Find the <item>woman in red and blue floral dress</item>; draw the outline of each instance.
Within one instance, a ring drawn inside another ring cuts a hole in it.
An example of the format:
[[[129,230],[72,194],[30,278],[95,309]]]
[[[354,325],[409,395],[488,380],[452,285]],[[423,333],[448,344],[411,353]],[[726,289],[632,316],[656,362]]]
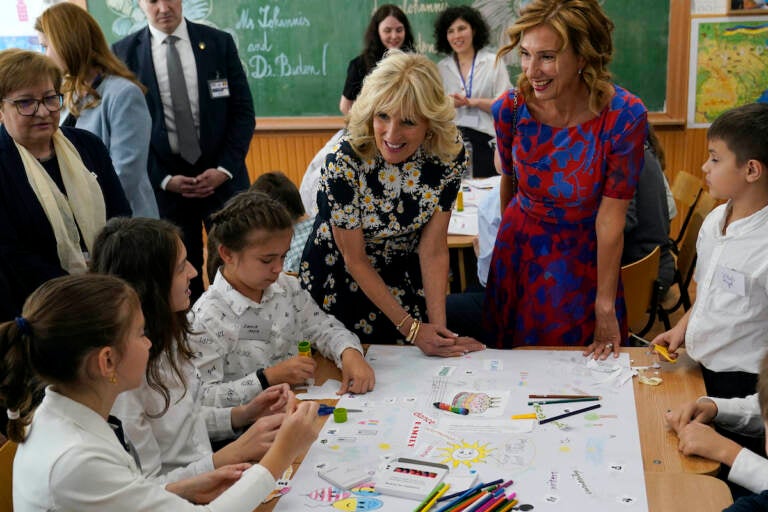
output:
[[[528,5],[508,32],[511,42],[499,51],[502,55],[519,46],[522,69],[517,88],[498,99],[493,108],[502,167],[501,203],[504,210],[492,260],[486,293],[485,318],[492,347],[505,348],[530,345],[549,346],[563,345],[586,346],[584,354],[603,359],[610,354],[618,355],[618,346],[627,339],[626,313],[619,276],[625,214],[643,165],[643,144],[647,135],[647,111],[639,99],[611,82],[607,67],[612,54],[611,32],[613,24],[596,1],[537,0]]]

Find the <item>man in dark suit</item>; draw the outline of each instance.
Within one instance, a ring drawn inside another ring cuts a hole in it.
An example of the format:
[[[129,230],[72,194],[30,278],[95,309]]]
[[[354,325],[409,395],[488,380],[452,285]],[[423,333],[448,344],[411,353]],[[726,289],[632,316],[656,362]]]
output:
[[[182,0],[139,0],[139,4],[150,25],[113,44],[113,50],[148,89],[146,97],[152,120],[149,172],[162,217],[172,221],[182,228],[189,261],[200,271],[203,261],[202,224],[233,195],[249,186],[245,159],[253,133],[255,117],[251,94],[233,39],[229,34],[207,26],[189,22],[182,17]],[[202,281],[199,275],[190,285],[193,300],[202,293]]]

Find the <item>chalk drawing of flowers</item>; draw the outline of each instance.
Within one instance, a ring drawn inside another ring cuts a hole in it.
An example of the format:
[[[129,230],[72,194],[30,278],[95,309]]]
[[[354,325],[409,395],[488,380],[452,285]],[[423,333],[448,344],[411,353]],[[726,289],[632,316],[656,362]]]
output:
[[[117,36],[122,37],[134,32],[142,28],[146,25],[146,17],[138,4],[138,0],[106,0],[106,6],[119,17],[113,22],[111,30]],[[191,21],[213,26],[207,19],[212,11],[212,0],[182,0],[182,8],[184,17]]]

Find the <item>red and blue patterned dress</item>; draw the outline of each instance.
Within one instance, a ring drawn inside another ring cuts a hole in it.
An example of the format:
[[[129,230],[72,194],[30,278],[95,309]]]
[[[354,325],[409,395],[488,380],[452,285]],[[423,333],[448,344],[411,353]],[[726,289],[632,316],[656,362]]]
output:
[[[541,123],[532,117],[522,96],[518,94],[516,127],[512,127],[515,93],[511,90],[494,103],[493,112],[504,174],[517,173],[518,191],[504,212],[496,241],[486,290],[485,323],[491,346],[503,348],[531,345],[545,346],[586,345],[592,343],[595,327],[594,307],[597,289],[597,240],[595,222],[602,197],[630,200],[633,196],[643,164],[643,149],[647,134],[647,112],[641,100],[616,85],[615,95],[599,116],[574,127],[556,128]],[[616,298],[616,309],[622,340],[627,340],[627,322],[622,288],[619,282]]]

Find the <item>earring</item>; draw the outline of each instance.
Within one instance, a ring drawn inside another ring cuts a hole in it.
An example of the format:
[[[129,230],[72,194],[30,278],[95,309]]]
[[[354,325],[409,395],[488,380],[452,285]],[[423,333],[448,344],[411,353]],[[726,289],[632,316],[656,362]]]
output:
[[[578,75],[582,75],[582,70],[580,67],[578,70]]]
[[[433,136],[433,132],[432,131],[428,131],[426,134],[426,140],[431,140]]]
[[[116,372],[112,372],[114,373],[110,376],[109,381],[111,384],[115,384],[117,383],[117,379]]]

